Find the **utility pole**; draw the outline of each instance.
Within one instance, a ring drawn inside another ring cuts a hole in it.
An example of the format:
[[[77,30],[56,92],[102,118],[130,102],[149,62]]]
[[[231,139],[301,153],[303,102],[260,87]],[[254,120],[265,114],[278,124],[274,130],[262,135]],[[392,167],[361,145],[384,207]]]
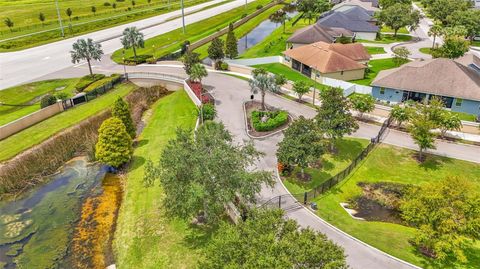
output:
[[[64,32],[62,21],[59,8],[58,4],[58,0],[55,0],[56,7],[57,13],[58,18],[61,30],[61,33],[63,38],[65,37]]]
[[[247,10],[247,0],[245,0],[245,10]]]
[[[184,10],[184,2],[185,1],[181,0],[181,4],[182,18],[183,31],[184,35],[186,33],[185,26]]]

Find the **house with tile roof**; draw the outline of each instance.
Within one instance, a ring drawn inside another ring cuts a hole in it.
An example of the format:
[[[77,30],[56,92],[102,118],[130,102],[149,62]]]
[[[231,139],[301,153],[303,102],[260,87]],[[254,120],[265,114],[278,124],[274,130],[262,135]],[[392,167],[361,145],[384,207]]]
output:
[[[336,43],[330,44],[323,42],[318,42],[311,44],[283,51],[284,59],[283,63],[292,68],[313,79],[318,79],[325,77],[343,80],[348,80],[363,79],[365,74],[366,64],[371,57],[361,43],[344,44]]]
[[[441,58],[411,62],[394,69],[384,70],[379,73],[372,83],[372,94],[376,99],[392,103],[398,103],[410,100],[419,101],[430,100],[434,95],[444,100],[446,107],[454,111],[467,113],[476,115],[480,115],[480,59],[476,56],[472,54],[468,54],[456,60]]]

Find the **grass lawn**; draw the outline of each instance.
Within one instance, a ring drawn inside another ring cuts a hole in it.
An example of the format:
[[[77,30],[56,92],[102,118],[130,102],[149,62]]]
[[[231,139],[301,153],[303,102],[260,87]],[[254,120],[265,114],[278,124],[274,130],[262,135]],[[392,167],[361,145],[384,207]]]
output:
[[[367,43],[387,44],[391,43],[402,42],[410,41],[412,38],[413,37],[409,35],[399,34],[398,33],[396,37],[393,36],[393,34],[382,34],[380,39],[373,40],[368,40],[356,39],[356,42]]]
[[[53,94],[61,92],[67,93],[69,96],[73,96],[74,88],[79,79],[75,78],[73,79],[61,79],[41,81],[8,88],[0,91],[0,103],[12,105],[29,105],[27,106],[0,106],[0,113],[2,116],[0,119],[0,126],[36,111],[40,109],[40,97],[48,93],[52,93]]]
[[[384,25],[381,29],[381,33],[394,33],[394,30],[393,29],[389,27]],[[404,27],[400,28],[397,32],[397,34],[409,34],[409,31]]]
[[[382,54],[386,53],[386,52],[383,47],[373,47],[365,46],[365,47],[367,51],[370,55],[378,54]]]
[[[261,4],[265,5],[270,2],[267,0],[257,0],[257,1],[249,3],[246,11],[243,5],[239,7],[198,22],[186,25],[186,33],[183,33],[182,27],[164,34],[145,40],[145,47],[143,48],[137,49],[137,55],[154,55],[158,58],[176,51],[180,49],[182,43],[187,40],[192,43],[210,35],[225,27],[230,23],[239,20],[244,13],[250,14],[256,11],[256,7]],[[112,54],[112,60],[118,63],[122,63],[122,53],[123,49],[119,49]],[[125,50],[125,57],[128,58],[133,56],[133,49]],[[155,49],[156,50],[151,46],[155,45]]]
[[[422,53],[431,55],[432,53],[432,48],[430,47],[423,47],[425,48],[421,48],[418,50]]]
[[[271,14],[275,13],[275,12],[283,7],[283,5],[275,5],[242,25],[234,29],[234,32],[237,39],[241,38],[252,30],[265,20],[267,20]],[[211,43],[210,42],[206,44],[196,49],[195,48],[195,52],[199,53],[201,59],[208,57],[208,47],[209,47]],[[226,37],[226,35],[219,37],[225,41]]]
[[[480,47],[480,40],[475,40],[477,41],[472,41],[471,43],[471,47],[472,46]]]
[[[350,82],[362,85],[370,85],[371,83],[380,71],[397,67],[392,58],[388,58],[384,59],[380,59],[374,60],[369,61],[369,68],[370,72],[366,74],[365,78],[360,80],[354,80],[350,81]]]
[[[308,25],[308,21],[301,19],[292,27],[292,23],[301,15],[299,14],[291,20],[286,23],[286,29],[284,34],[283,30],[283,26],[277,28],[268,36],[260,42],[255,45],[244,52],[239,58],[253,58],[269,56],[281,55],[282,52],[286,50],[286,41],[295,31]]]
[[[13,157],[21,152],[30,148],[40,143],[64,129],[72,126],[81,121],[110,107],[118,96],[125,96],[137,87],[134,85],[129,83],[127,84],[119,84],[116,88],[92,101],[73,108],[49,118],[7,138],[0,141],[0,161],[6,160]]]
[[[294,82],[297,81],[304,81],[311,84],[316,86],[318,89],[322,89],[327,86],[322,84],[321,84],[309,78],[297,71],[292,69],[287,66],[280,63],[273,63],[269,64],[264,64],[252,66],[252,67],[256,68],[260,68],[261,67],[274,74],[283,74],[289,80]]]
[[[175,137],[175,131],[177,127],[188,128],[194,128],[196,119],[196,108],[184,91],[177,91],[157,101],[152,108],[152,113],[147,120],[147,124],[139,138],[139,145],[135,150],[133,160],[125,180],[125,193],[117,222],[117,228],[115,233],[114,248],[117,268],[195,268],[197,262],[200,257],[200,250],[209,238],[209,233],[200,229],[191,227],[186,221],[172,220],[165,216],[162,206],[163,191],[157,180],[153,187],[145,188],[142,182],[145,161],[150,159],[156,163],[159,159],[163,148],[169,140]]]
[[[60,16],[62,16],[65,34],[67,38],[87,33],[146,18],[158,15],[175,10],[180,8],[180,1],[176,0],[172,0],[169,9],[166,2],[160,1],[152,1],[150,5],[146,0],[135,0],[135,7],[132,7],[132,1],[117,1],[89,0],[86,4],[85,1],[67,0],[59,1]],[[0,26],[0,40],[23,35],[32,34],[28,36],[22,37],[0,43],[0,51],[13,51],[32,47],[60,40],[62,39],[60,32],[55,6],[52,1],[38,0],[21,0],[17,1],[0,1],[0,18],[9,18],[15,23],[11,32],[3,22]],[[185,7],[196,5],[207,1],[203,0],[186,0]],[[67,7],[72,10],[71,22],[66,13]],[[45,15],[45,21],[43,25],[39,19],[40,12]],[[116,4],[116,10],[111,6],[104,6],[106,2]],[[95,14],[91,11],[92,6],[95,6],[97,10]]]
[[[310,175],[312,179],[307,182],[303,181],[296,176],[297,173],[300,173],[300,169],[296,168],[290,176],[284,178],[284,184],[291,193],[298,194],[306,192],[319,185],[343,170],[350,165],[351,162],[359,155],[362,150],[366,148],[370,140],[354,138],[346,138],[338,141],[336,144],[336,148],[339,154],[335,155],[328,153],[321,157],[320,162],[321,168],[306,168],[305,173]]]
[[[450,111],[453,113],[457,115],[461,120],[475,122],[476,120],[476,115],[462,112]]]
[[[465,177],[480,184],[480,165],[464,161],[436,156],[429,156],[426,162],[420,164],[412,157],[415,151],[382,144],[371,152],[367,158],[352,175],[325,195],[316,200],[319,208],[317,214],[330,223],[351,235],[371,245],[396,257],[426,268],[477,268],[480,263],[480,242],[474,243],[467,252],[469,263],[465,265],[457,265],[435,266],[430,263],[431,261],[418,254],[408,241],[414,234],[415,230],[410,227],[392,223],[354,220],[339,204],[361,193],[361,189],[357,186],[357,182],[374,182],[385,181],[418,185],[430,181],[440,180],[449,176]]]

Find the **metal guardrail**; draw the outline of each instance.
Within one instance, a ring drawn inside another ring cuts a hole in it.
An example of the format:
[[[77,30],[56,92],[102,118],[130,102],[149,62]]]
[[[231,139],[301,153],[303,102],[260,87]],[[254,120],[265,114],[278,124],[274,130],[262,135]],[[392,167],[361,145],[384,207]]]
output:
[[[128,72],[127,75],[128,79],[157,79],[175,82],[184,84],[183,83],[185,79],[184,77],[168,74],[163,73],[143,72]]]

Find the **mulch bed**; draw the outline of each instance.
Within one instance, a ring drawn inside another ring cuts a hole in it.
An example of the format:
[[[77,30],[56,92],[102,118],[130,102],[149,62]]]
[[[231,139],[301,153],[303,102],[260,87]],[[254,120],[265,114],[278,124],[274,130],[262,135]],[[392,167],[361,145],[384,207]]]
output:
[[[251,113],[254,111],[261,111],[262,109],[261,102],[253,101],[249,101],[244,104],[247,118],[247,123],[248,131],[247,129],[248,134],[254,137],[260,137],[271,134],[280,130],[285,129],[286,129],[291,122],[292,122],[292,119],[289,115],[288,120],[284,125],[283,125],[273,130],[266,132],[260,132],[255,130],[251,122]],[[266,111],[276,111],[279,110],[275,108],[266,104],[265,105]]]

